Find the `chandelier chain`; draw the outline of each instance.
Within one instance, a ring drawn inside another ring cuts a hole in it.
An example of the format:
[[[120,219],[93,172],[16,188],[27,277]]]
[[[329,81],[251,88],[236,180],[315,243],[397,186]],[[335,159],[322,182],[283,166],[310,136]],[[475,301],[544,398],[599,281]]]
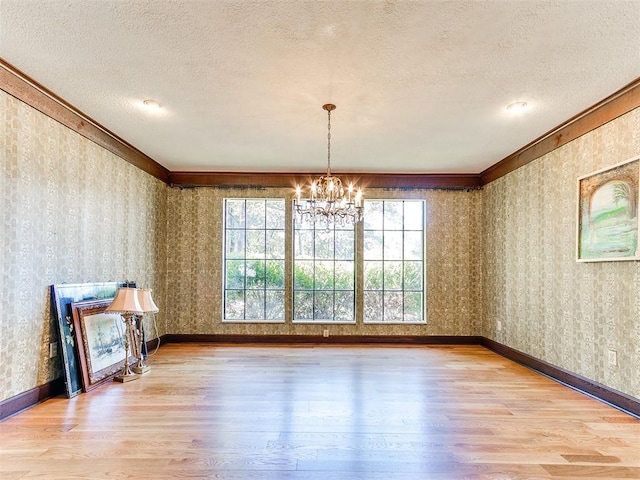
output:
[[[331,120],[331,110],[328,110],[328,132],[327,136],[328,146],[328,161],[327,172],[329,176],[331,173]]]

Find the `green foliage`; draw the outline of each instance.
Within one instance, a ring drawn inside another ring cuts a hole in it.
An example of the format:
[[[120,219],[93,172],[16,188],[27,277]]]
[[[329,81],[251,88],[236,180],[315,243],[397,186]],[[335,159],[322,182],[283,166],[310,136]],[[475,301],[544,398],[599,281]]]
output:
[[[626,205],[615,209],[607,211],[600,213],[594,217],[594,223],[597,224],[605,220],[607,220],[625,213],[627,209]]]
[[[625,183],[616,183],[613,187],[613,199],[616,205],[616,207],[621,200],[629,200],[630,196],[630,191],[629,186]]]

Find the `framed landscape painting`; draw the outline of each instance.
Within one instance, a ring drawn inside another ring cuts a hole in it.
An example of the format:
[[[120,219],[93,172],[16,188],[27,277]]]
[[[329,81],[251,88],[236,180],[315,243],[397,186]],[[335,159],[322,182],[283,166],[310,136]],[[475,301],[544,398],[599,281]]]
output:
[[[74,327],[78,349],[84,391],[89,391],[110,380],[121,370],[124,364],[125,352],[124,342],[125,328],[121,314],[105,313],[106,307],[111,303],[112,299],[106,300],[72,303]]]
[[[582,262],[636,260],[640,260],[640,253],[638,240],[640,236],[640,224],[638,220],[638,199],[640,195],[640,157],[635,157],[624,162],[579,178],[578,183],[577,261]]]

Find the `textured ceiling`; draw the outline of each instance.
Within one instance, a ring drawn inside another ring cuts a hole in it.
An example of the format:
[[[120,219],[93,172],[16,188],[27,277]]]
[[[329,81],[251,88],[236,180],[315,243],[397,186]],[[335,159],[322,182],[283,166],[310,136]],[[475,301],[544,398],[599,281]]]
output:
[[[640,76],[640,0],[466,1],[328,1],[22,0],[0,0],[0,56],[172,171],[322,171],[326,164],[326,114],[320,106],[331,101],[339,107],[332,115],[332,168],[338,172],[425,173],[478,173]],[[531,107],[519,117],[508,114],[506,105],[523,100]],[[163,108],[153,116],[138,107],[143,99],[155,99]]]

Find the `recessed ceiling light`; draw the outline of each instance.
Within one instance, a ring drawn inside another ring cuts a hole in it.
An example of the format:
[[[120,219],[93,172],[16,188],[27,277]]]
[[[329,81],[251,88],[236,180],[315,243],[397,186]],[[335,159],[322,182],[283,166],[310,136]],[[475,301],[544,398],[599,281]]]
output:
[[[159,103],[153,100],[149,99],[147,99],[142,102],[145,107],[150,110],[158,110],[161,108],[160,107]]]
[[[524,111],[527,107],[527,103],[525,102],[516,102],[507,106],[507,110],[511,112],[512,113],[520,113]]]

